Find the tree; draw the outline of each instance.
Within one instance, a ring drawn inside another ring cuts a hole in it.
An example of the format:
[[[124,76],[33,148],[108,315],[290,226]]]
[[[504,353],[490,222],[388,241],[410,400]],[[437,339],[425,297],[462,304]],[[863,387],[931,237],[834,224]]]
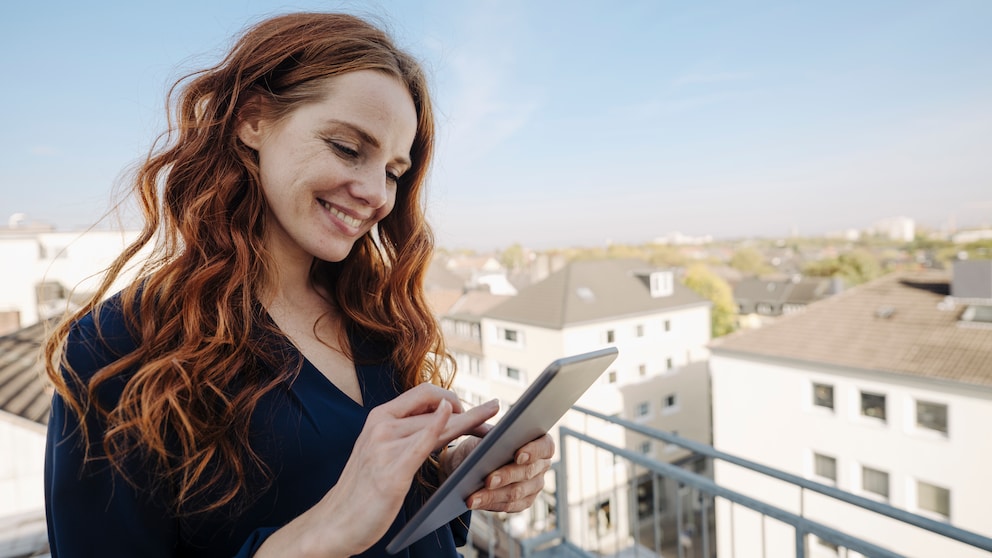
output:
[[[503,250],[500,256],[500,262],[503,267],[508,270],[518,270],[524,267],[526,260],[525,249],[518,243],[514,243],[514,244]]]
[[[734,300],[732,290],[729,284],[703,264],[693,264],[686,271],[683,282],[686,286],[701,296],[712,302],[711,315],[711,333],[714,338],[734,332],[737,314],[737,306]]]
[[[771,272],[772,268],[766,263],[764,257],[761,252],[754,248],[748,247],[744,247],[735,251],[729,262],[730,266],[740,271],[746,275],[752,275],[757,276]]]
[[[809,263],[802,269],[805,275],[820,277],[841,277],[847,286],[853,286],[868,282],[883,275],[883,270],[877,259],[870,253],[864,250],[853,250],[853,251],[841,254],[836,258],[831,258]]]

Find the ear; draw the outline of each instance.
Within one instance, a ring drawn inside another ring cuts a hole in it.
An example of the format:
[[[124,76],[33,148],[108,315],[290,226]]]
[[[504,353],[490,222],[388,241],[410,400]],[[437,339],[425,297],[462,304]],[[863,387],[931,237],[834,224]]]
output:
[[[260,104],[257,98],[249,99],[239,110],[237,126],[237,134],[239,139],[246,145],[257,151],[258,151],[264,138],[266,128],[261,109]]]

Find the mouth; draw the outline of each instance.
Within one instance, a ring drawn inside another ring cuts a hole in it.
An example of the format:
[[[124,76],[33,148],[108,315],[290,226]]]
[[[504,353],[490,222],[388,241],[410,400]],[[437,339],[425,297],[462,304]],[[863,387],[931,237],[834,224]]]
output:
[[[346,214],[327,202],[318,198],[317,200],[322,207],[330,212],[335,217],[343,222],[350,227],[357,228],[362,224],[363,220],[361,220]]]

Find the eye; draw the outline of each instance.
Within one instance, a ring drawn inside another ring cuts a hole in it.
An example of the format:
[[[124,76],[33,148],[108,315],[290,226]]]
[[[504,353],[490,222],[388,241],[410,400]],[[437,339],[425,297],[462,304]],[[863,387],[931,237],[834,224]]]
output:
[[[359,154],[357,150],[347,145],[333,141],[329,141],[330,144],[338,153],[346,158],[353,159],[357,158]]]
[[[400,175],[387,169],[386,174],[387,181],[393,184],[398,184],[400,177]]]

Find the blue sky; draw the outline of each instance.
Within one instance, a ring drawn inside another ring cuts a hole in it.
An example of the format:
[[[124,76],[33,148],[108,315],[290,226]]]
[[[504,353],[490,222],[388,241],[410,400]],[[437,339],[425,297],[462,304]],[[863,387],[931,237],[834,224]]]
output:
[[[90,224],[104,215],[120,174],[144,154],[163,127],[165,90],[185,72],[215,63],[241,28],[265,16],[298,9],[339,10],[377,17],[388,25],[398,42],[422,59],[431,74],[440,127],[440,145],[428,196],[429,214],[442,247],[487,249],[519,242],[537,248],[647,241],[670,232],[725,237],[812,234],[867,226],[877,219],[905,215],[928,227],[992,225],[992,32],[992,3],[985,0],[788,2],[562,1],[291,2],[178,0],[167,2],[21,2],[3,7],[0,26],[2,128],[0,134],[0,218],[19,212],[67,230]]]

